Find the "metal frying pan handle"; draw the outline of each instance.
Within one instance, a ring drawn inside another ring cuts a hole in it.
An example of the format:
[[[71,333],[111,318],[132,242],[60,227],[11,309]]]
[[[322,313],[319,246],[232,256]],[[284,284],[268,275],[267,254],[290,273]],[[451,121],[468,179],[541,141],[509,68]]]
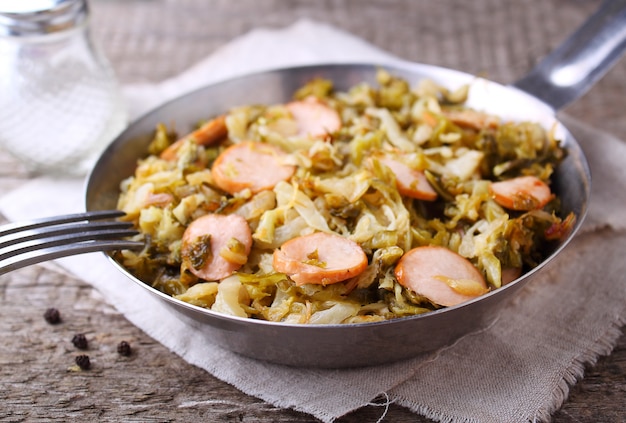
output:
[[[580,97],[603,76],[618,60],[626,48],[626,0],[606,0],[592,16],[558,48],[547,56],[527,75],[512,85],[540,99],[557,110],[561,108]]]

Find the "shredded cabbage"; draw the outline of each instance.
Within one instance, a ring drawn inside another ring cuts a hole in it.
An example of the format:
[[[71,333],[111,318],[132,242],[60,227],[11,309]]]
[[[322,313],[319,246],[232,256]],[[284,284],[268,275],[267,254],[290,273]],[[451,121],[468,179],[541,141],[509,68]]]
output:
[[[226,314],[282,322],[312,324],[355,323],[385,320],[427,312],[441,307],[398,283],[392,271],[404,253],[417,246],[436,245],[451,249],[472,262],[488,282],[487,291],[503,286],[503,269],[529,269],[540,263],[555,242],[569,230],[576,216],[560,217],[557,197],[540,210],[524,211],[507,210],[497,203],[489,192],[490,183],[530,174],[549,184],[551,174],[565,153],[554,136],[533,122],[500,122],[499,118],[463,106],[470,87],[464,86],[452,91],[425,79],[412,89],[407,82],[381,69],[376,87],[362,83],[342,93],[335,90],[331,80],[315,79],[295,92],[294,99],[316,98],[341,116],[341,128],[320,139],[298,134],[298,126],[285,104],[242,105],[226,112],[227,139],[203,147],[188,139],[179,147],[176,160],[164,160],[158,155],[178,138],[162,124],[158,125],[147,157],[139,161],[135,175],[122,183],[118,206],[141,232],[136,238],[146,241],[146,248],[139,252],[123,251],[114,254],[118,261],[148,284],[180,300]],[[368,267],[356,277],[330,285],[297,285],[286,275],[273,270],[272,252],[291,239],[315,232],[335,233],[358,243],[368,256]],[[181,239],[186,228],[194,219],[209,213],[235,213],[247,220],[254,243],[247,259],[236,240],[219,254],[243,266],[235,273],[219,282],[203,281],[181,267]],[[257,194],[244,189],[233,196],[219,189],[209,172],[214,161],[227,146],[244,141],[271,143],[286,152],[285,162],[297,168],[291,178]],[[422,171],[437,194],[435,202],[414,199],[400,193],[394,173],[377,158],[390,157],[415,170]],[[468,280],[446,280],[457,292],[483,294],[483,288]]]

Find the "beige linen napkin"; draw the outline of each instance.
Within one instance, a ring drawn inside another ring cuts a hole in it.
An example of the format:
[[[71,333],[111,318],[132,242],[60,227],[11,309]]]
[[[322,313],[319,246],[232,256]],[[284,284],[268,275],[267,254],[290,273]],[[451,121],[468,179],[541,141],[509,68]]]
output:
[[[593,363],[599,355],[610,352],[626,319],[626,261],[621,257],[626,248],[626,222],[621,209],[626,203],[626,169],[626,144],[611,136],[563,117],[564,122],[580,142],[588,155],[594,176],[592,204],[583,230],[561,256],[548,267],[542,278],[528,285],[502,313],[495,323],[478,333],[468,335],[447,348],[412,359],[384,366],[344,370],[295,369],[248,359],[218,348],[201,335],[202,327],[183,324],[165,306],[115,271],[101,254],[92,254],[58,260],[61,265],[97,288],[105,298],[135,325],[185,359],[245,392],[280,407],[288,407],[311,414],[323,421],[330,422],[355,409],[366,406],[380,396],[436,420],[448,422],[511,422],[546,421],[567,397],[569,386],[582,376],[585,363]],[[256,30],[234,41],[177,78],[159,84],[126,87],[131,112],[136,116],[147,108],[205,83],[257,69],[285,65],[335,61],[366,60],[391,61],[396,59],[352,36],[318,23],[303,21],[283,30]],[[82,211],[82,181],[41,178],[5,195],[0,201],[0,211],[12,220],[37,217],[45,210],[46,215]]]

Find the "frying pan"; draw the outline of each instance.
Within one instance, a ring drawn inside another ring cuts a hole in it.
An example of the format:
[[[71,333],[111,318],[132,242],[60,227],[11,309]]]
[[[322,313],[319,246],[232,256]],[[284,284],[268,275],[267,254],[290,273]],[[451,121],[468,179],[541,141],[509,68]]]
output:
[[[548,129],[555,125],[557,138],[562,139],[568,155],[555,172],[552,188],[562,201],[563,215],[573,211],[577,217],[575,228],[540,265],[506,286],[466,303],[420,315],[381,322],[343,325],[298,325],[241,318],[221,314],[180,301],[160,292],[133,276],[111,257],[113,264],[132,281],[158,298],[198,331],[198,336],[207,336],[218,346],[252,358],[293,366],[335,368],[373,365],[404,359],[448,345],[460,337],[484,327],[493,321],[506,303],[530,281],[543,275],[542,269],[560,253],[580,227],[588,207],[591,177],[585,156],[573,136],[555,117],[555,111],[582,95],[619,57],[626,46],[626,0],[606,1],[593,16],[559,48],[546,58],[527,76],[511,86],[505,86],[464,73],[439,67],[405,62],[348,64],[328,64],[277,69],[249,75],[207,86],[162,105],[131,124],[104,152],[89,176],[86,191],[86,210],[106,210],[116,208],[120,182],[133,174],[138,159],[145,156],[156,124],[174,122],[180,131],[190,130],[201,119],[222,113],[235,106],[258,103],[272,104],[289,101],[294,90],[315,77],[329,78],[340,91],[365,81],[374,84],[377,68],[382,67],[412,83],[427,78],[450,88],[471,84],[468,106],[496,114],[505,119],[537,121]]]

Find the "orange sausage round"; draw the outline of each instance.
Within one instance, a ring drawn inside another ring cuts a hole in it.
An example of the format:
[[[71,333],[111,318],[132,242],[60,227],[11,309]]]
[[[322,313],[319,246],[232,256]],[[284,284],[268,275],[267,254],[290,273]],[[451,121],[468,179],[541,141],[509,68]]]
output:
[[[535,176],[523,176],[507,180],[491,183],[490,189],[495,201],[503,207],[513,210],[524,211],[542,208],[554,197],[548,185]]]
[[[176,160],[178,150],[182,147],[183,143],[189,139],[192,139],[196,144],[205,146],[213,144],[225,138],[228,134],[225,116],[218,116],[218,117],[209,121],[196,130],[173,143],[162,152],[160,156],[162,159],[170,161]]]
[[[333,109],[329,107],[315,98],[311,97],[304,100],[291,102],[286,105],[287,108],[297,122],[300,136],[323,137],[328,134],[335,132],[341,128],[341,120],[339,114]]]
[[[295,173],[295,166],[284,164],[286,154],[280,148],[269,144],[254,142],[243,142],[233,145],[222,152],[215,161],[211,171],[212,176],[217,186],[230,194],[234,194],[248,188],[254,193],[273,188],[280,181],[288,180]]]
[[[446,280],[469,280],[477,282],[486,292],[487,287],[483,276],[468,260],[456,253],[446,248],[438,246],[424,246],[415,248],[404,254],[396,266],[394,274],[401,285],[428,299],[433,303],[444,306],[453,306],[469,300],[477,296],[461,294],[450,287]]]
[[[182,239],[181,254],[184,267],[200,278],[210,281],[220,280],[230,275],[243,265],[229,261],[220,255],[220,251],[228,245],[233,237],[244,246],[246,257],[250,252],[252,241],[251,231],[247,222],[243,217],[236,215],[225,215],[209,214],[196,219],[188,226],[183,235]],[[191,251],[194,246],[205,235],[209,235],[210,258],[199,268],[194,268],[191,263]]]
[[[437,197],[437,192],[432,188],[423,172],[415,170],[400,162],[390,158],[383,158],[379,161],[388,167],[389,167],[396,177],[396,183],[398,191],[403,195],[412,198],[429,201],[434,201]]]
[[[326,285],[343,281],[361,274],[366,268],[368,263],[367,257],[361,247],[353,241],[338,235],[317,232],[312,234],[295,238],[288,241],[275,251],[273,257],[273,266],[276,271],[287,274],[297,285],[310,284],[319,284]]]

